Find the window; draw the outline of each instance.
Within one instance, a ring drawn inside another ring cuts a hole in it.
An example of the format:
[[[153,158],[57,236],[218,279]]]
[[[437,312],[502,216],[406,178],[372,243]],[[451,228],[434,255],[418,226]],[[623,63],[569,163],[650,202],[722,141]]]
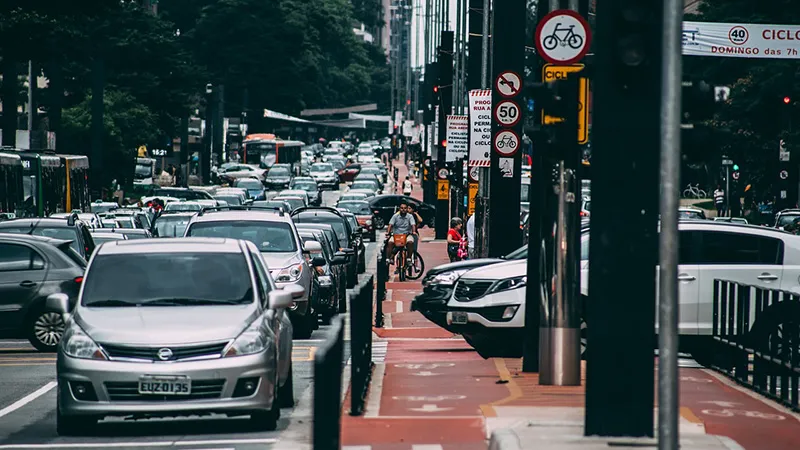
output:
[[[698,256],[698,264],[757,265],[781,265],[783,260],[783,241],[777,238],[740,233],[720,232],[713,232],[705,231],[700,233],[700,252]]]
[[[40,269],[44,269],[44,262],[41,256],[27,246],[12,244],[4,244],[0,243],[0,272],[22,271],[27,270]]]
[[[271,291],[271,287],[269,283],[269,276],[265,267],[261,260],[260,255],[251,252],[251,257],[258,276],[257,280],[257,284],[259,288],[259,293],[261,300],[266,307],[268,303],[268,298],[267,294]]]
[[[190,216],[177,216],[161,215],[156,221],[155,226],[159,237],[182,237],[190,220]]]
[[[254,243],[260,252],[270,252],[281,253],[297,251],[296,241],[289,223],[260,221],[232,221],[230,222],[203,222],[195,223],[188,231],[187,236],[198,237],[213,237],[248,240]]]
[[[345,219],[338,216],[330,215],[317,215],[314,213],[310,213],[306,214],[299,214],[293,218],[299,223],[314,223],[327,224],[331,225],[339,240],[346,246],[349,241],[349,230]]]

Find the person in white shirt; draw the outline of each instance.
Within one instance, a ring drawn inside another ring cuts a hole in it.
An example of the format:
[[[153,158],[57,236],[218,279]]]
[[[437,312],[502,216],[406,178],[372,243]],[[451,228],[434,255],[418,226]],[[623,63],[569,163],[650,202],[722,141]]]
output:
[[[407,196],[410,196],[412,192],[413,186],[411,181],[408,175],[404,179],[402,187],[403,193],[403,194]]]
[[[716,189],[713,193],[714,202],[717,210],[717,216],[721,217],[725,215],[725,193],[723,189],[718,185]]]
[[[466,226],[466,232],[468,244],[468,259],[474,259],[476,255],[475,254],[475,217],[473,213],[468,219]]]

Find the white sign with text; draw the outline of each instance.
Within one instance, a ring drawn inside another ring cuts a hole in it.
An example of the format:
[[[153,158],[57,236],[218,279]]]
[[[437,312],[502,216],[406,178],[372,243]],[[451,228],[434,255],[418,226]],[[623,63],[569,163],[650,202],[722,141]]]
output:
[[[471,90],[469,93],[469,167],[490,167],[490,154],[492,139],[491,131],[492,129],[492,101],[491,90]]]
[[[469,138],[469,120],[467,115],[447,115],[447,134],[446,138],[447,142],[446,151],[446,162],[451,162],[460,158],[465,160],[468,156]]]

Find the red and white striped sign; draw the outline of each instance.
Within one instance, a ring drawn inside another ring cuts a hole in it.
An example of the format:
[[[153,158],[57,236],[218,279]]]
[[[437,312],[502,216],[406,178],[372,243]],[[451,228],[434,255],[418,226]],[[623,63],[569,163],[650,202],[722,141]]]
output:
[[[492,120],[492,103],[491,90],[471,90],[469,93],[469,122],[470,126],[469,139],[469,167],[490,167],[491,136]]]

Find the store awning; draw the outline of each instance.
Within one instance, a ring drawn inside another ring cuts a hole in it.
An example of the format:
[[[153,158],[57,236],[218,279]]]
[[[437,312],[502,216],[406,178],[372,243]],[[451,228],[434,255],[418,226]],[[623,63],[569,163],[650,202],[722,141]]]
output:
[[[376,122],[383,122],[388,123],[392,120],[390,115],[369,115],[354,113],[349,113],[349,119],[362,119],[367,121]]]
[[[306,123],[312,123],[312,122],[285,114],[267,109],[264,109],[263,117],[266,118],[293,122]]]
[[[330,120],[322,120],[314,121],[314,123],[324,126],[343,128],[362,129],[366,129],[366,121],[362,118],[357,119],[352,119]]]

